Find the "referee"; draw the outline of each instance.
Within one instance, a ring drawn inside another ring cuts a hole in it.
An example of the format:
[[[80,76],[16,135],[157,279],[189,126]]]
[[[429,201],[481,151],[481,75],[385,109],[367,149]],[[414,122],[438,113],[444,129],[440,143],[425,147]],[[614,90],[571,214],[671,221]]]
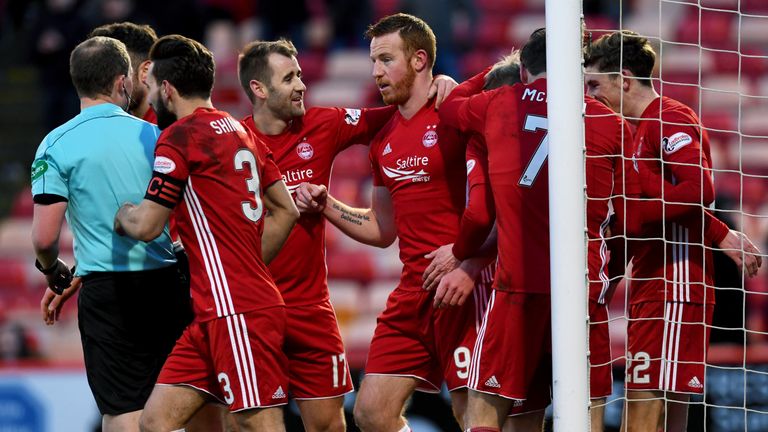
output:
[[[168,230],[153,242],[145,243],[116,235],[113,230],[114,215],[122,203],[141,201],[151,175],[154,146],[160,133],[158,127],[125,113],[133,86],[129,55],[123,42],[108,37],[93,37],[77,46],[70,55],[70,74],[81,102],[81,113],[48,134],[41,142],[32,165],[31,181],[34,204],[32,239],[37,258],[36,266],[47,278],[49,287],[43,300],[43,309],[57,295],[65,294],[57,301],[59,305],[77,290],[77,283],[68,289],[72,276],[66,264],[58,258],[58,241],[65,216],[73,233],[76,274],[82,281],[78,302],[78,318],[88,381],[101,415],[104,432],[138,430],[138,419],[165,359],[191,317],[188,289],[181,284]]]

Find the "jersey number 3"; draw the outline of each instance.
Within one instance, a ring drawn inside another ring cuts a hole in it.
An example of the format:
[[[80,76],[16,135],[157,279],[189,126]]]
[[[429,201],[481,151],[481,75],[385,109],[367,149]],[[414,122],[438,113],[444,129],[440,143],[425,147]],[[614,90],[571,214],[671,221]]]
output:
[[[253,193],[255,201],[255,209],[252,205],[251,201],[243,201],[241,205],[244,215],[250,220],[257,223],[263,214],[263,205],[260,193],[260,181],[256,160],[252,152],[247,149],[241,149],[235,154],[234,163],[234,167],[236,171],[241,171],[245,169],[246,162],[250,170],[251,176],[245,180],[249,192]]]
[[[536,132],[543,129],[545,133],[533,155],[529,161],[518,183],[520,186],[531,187],[536,179],[548,156],[548,121],[546,117],[534,115],[527,115],[524,124],[523,129],[528,132]]]

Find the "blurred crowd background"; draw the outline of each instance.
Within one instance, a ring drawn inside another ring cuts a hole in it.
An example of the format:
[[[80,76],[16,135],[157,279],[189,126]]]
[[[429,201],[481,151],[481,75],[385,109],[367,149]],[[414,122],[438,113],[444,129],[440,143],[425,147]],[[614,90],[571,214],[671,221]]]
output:
[[[29,187],[29,168],[37,146],[46,133],[78,113],[79,103],[68,74],[69,53],[95,25],[124,21],[152,24],[159,35],[179,33],[203,42],[213,52],[217,64],[213,104],[239,118],[251,109],[236,77],[238,49],[251,40],[287,37],[296,44],[307,88],[306,106],[366,107],[382,104],[372,79],[366,39],[362,35],[367,25],[387,14],[402,11],[419,16],[429,23],[439,40],[436,70],[462,81],[523,44],[533,30],[544,25],[544,0],[25,0],[0,0],[0,369],[19,366],[77,367],[83,363],[76,320],[76,301],[66,304],[61,322],[45,328],[38,309],[45,281],[35,268],[30,238],[32,203]],[[593,38],[609,30],[627,28],[653,38],[661,59],[656,89],[695,108],[710,131],[715,162],[718,214],[733,228],[745,231],[763,251],[768,250],[768,74],[768,0],[584,0],[584,15]],[[380,250],[358,245],[329,226],[327,244],[331,294],[341,324],[351,366],[361,369],[377,316],[401,272],[396,247]],[[718,294],[711,360],[716,364],[768,364],[768,272],[764,268],[756,279],[746,281],[723,257],[718,257],[717,287]],[[336,159],[331,190],[339,198],[362,206],[369,202],[370,186],[367,147],[352,146]],[[618,381],[622,365],[624,301],[622,290],[613,301],[614,337]],[[63,256],[71,262],[71,236],[66,231],[62,240]]]

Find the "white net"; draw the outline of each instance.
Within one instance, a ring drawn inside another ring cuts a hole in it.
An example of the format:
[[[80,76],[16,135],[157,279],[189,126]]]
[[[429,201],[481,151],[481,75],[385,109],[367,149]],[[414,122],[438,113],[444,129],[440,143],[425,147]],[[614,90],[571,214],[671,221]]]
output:
[[[632,30],[648,38],[658,56],[653,76],[653,86],[660,95],[674,99],[693,109],[709,136],[715,194],[713,214],[733,229],[744,233],[766,254],[768,233],[768,0],[635,0],[615,3],[617,21],[585,17],[593,39],[616,30]],[[690,396],[687,430],[723,432],[768,431],[768,272],[763,267],[753,279],[739,271],[731,259],[714,248],[712,263],[698,262],[713,276],[714,314],[707,327],[711,332],[704,377],[696,377],[703,387],[703,394]],[[635,367],[625,379],[642,381],[646,368],[637,365],[647,364],[650,372],[653,360],[661,364],[661,375],[692,362],[667,356],[640,356],[627,345],[627,324],[652,319],[632,312],[637,286],[644,278],[636,275],[620,283],[609,307],[615,389],[606,406],[605,430],[617,430],[627,393],[624,386],[626,365],[634,359]],[[687,241],[673,234],[669,207],[663,209],[666,220],[658,237],[668,244],[658,249],[667,263],[682,261],[675,251],[682,251]],[[668,312],[658,317],[662,331],[656,334],[666,353],[671,345],[681,346],[674,333],[674,315]],[[677,271],[688,272],[687,262],[663,272],[666,289],[677,289],[681,281]],[[657,162],[661,167],[662,179],[670,183],[677,181],[670,175],[672,163],[662,157]],[[664,392],[663,401],[667,408],[664,417],[671,421],[674,394]],[[700,208],[698,224],[693,224],[699,235],[691,233],[692,239],[704,235],[704,218]],[[637,133],[637,115],[625,118],[634,124],[633,133]],[[662,129],[655,135],[671,140],[671,134]],[[635,238],[648,241],[647,232]],[[692,247],[708,244],[698,239]],[[707,170],[701,170],[702,176],[709,175]],[[631,239],[624,244],[630,249]]]

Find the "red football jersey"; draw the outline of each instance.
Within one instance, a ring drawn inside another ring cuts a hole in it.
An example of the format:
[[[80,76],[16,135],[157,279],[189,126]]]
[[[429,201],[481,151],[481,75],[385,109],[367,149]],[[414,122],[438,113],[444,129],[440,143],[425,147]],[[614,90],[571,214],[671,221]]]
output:
[[[468,98],[458,98],[448,101],[440,108],[441,118],[461,129],[483,134],[488,156],[488,171],[496,208],[499,252],[497,272],[493,288],[506,291],[534,293],[550,293],[549,257],[548,192],[546,157],[548,153],[547,140],[546,80],[542,79],[528,85],[518,84],[480,93]]]
[[[585,133],[586,155],[585,168],[587,201],[586,206],[586,220],[588,236],[588,272],[590,300],[604,303],[610,286],[609,265],[613,260],[623,275],[625,260],[625,239],[619,237],[625,232],[625,196],[637,197],[639,193],[637,174],[632,166],[633,144],[632,133],[628,123],[613,111],[591,97],[585,97]],[[619,247],[609,251],[606,233],[610,225],[612,231],[611,235],[616,237],[614,244]]]
[[[550,293],[549,245],[548,168],[546,162],[548,154],[547,132],[546,79],[541,79],[529,84],[518,84],[480,93],[469,98],[453,98],[441,107],[441,118],[463,130],[482,133],[487,151],[489,176],[496,208],[499,249],[499,265],[494,286],[500,290],[531,293]],[[614,173],[624,171],[620,156],[629,154],[631,139],[623,143],[621,135],[631,133],[617,116],[596,101],[587,98],[586,105],[585,137],[588,154],[595,156],[587,169],[591,175],[603,170],[601,181],[592,183],[589,193],[597,199],[588,207],[588,223],[595,240],[595,253],[588,254],[591,279],[597,282],[591,286],[590,295],[596,300],[607,286],[606,271],[608,254],[602,237],[610,216],[609,200],[625,182],[622,177],[615,178]]]
[[[148,190],[148,195],[154,193],[171,201],[181,202],[175,210],[178,231],[189,257],[191,276],[191,292],[196,320],[202,321],[284,304],[281,296],[268,272],[261,255],[261,237],[263,230],[263,190],[281,178],[280,173],[263,143],[227,113],[213,109],[198,108],[194,113],[177,121],[162,132],[155,150],[154,176]],[[173,182],[184,187],[174,189]],[[169,176],[172,182],[164,181]]]
[[[713,264],[711,252],[705,248],[712,244],[701,237],[707,227],[703,222],[709,217],[704,210],[714,199],[714,189],[711,171],[712,166],[708,136],[693,110],[677,101],[664,97],[653,101],[643,112],[635,135],[635,159],[639,174],[643,198],[664,198],[664,205],[654,214],[643,213],[642,239],[634,248],[633,275],[629,301],[633,304],[648,301],[674,301],[698,303],[715,303],[712,274]]]
[[[157,117],[156,113],[152,107],[153,106],[150,106],[143,117],[143,121],[144,120],[153,124],[157,124]]]
[[[283,174],[282,178],[292,193],[302,181],[329,187],[331,171],[334,159],[339,152],[354,144],[368,144],[374,135],[391,117],[395,111],[394,107],[367,109],[309,108],[303,117],[296,118],[283,133],[276,135],[265,135],[256,128],[251,115],[241,121],[267,144]],[[325,222],[321,214],[303,214],[278,254],[270,264],[269,269],[287,305],[317,304],[328,299],[327,272],[325,257]]]
[[[488,177],[488,164],[486,147],[481,134],[473,133],[468,140],[466,150],[467,178],[467,206],[464,210],[458,235],[453,247],[453,255],[460,260],[464,260],[472,256],[471,252],[478,250],[486,241],[487,235],[478,234],[479,230],[486,234],[482,227],[491,226],[495,220],[495,209]]]
[[[373,169],[374,185],[387,187],[392,197],[397,236],[399,240],[400,259],[404,266],[398,288],[408,290],[422,290],[423,273],[430,261],[423,257],[440,246],[455,242],[460,220],[465,205],[466,171],[464,139],[455,129],[443,126],[440,122],[432,99],[410,119],[406,119],[397,111],[372,142],[369,153]]]

